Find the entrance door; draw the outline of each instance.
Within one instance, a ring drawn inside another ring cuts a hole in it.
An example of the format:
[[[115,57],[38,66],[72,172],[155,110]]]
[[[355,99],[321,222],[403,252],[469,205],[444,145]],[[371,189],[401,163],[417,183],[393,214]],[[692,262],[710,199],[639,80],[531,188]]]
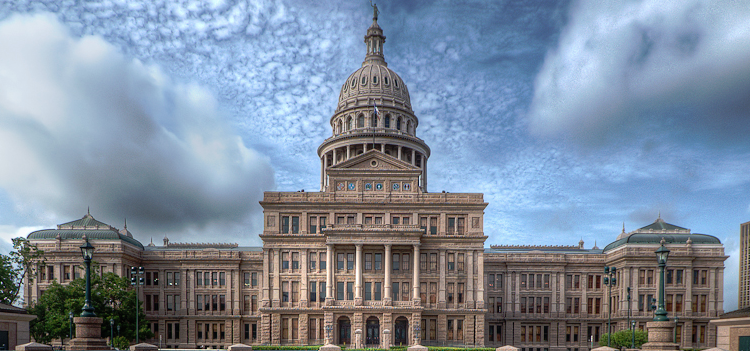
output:
[[[344,318],[339,319],[339,344],[343,344],[350,345],[351,343],[351,325],[349,319],[344,317]]]
[[[9,336],[8,331],[0,331],[0,350],[8,350],[9,348]]]
[[[372,317],[367,320],[366,325],[366,345],[380,345],[379,336],[379,321],[376,317]]]
[[[394,345],[399,346],[404,345],[408,345],[407,335],[408,329],[408,320],[404,317],[400,317],[395,320],[394,326]]]
[[[750,351],[750,336],[740,336],[739,339],[739,351]]]

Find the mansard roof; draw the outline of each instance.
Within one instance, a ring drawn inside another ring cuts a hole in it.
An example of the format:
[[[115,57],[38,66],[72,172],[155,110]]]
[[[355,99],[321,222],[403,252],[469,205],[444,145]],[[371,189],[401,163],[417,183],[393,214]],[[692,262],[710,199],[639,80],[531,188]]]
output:
[[[126,228],[121,231],[114,227],[105,223],[96,220],[89,212],[81,219],[57,225],[57,229],[47,229],[35,231],[26,236],[28,240],[81,239],[85,236],[91,240],[122,240],[139,248],[143,249],[143,245],[138,240],[134,239],[130,233]]]

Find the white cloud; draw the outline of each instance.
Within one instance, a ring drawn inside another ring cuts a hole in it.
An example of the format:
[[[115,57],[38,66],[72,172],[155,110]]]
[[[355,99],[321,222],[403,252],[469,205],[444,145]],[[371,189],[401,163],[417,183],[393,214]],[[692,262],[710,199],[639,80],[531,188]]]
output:
[[[133,226],[153,230],[177,231],[186,228],[201,228],[212,223],[247,224],[257,231],[262,225],[250,221],[261,210],[257,203],[262,197],[262,192],[273,187],[273,172],[266,157],[247,147],[240,138],[229,131],[220,118],[216,101],[211,92],[197,85],[175,83],[157,67],[127,58],[99,36],[73,37],[51,13],[31,16],[16,15],[0,23],[0,109],[0,185],[18,204],[32,204],[67,220],[78,218],[89,204],[94,214],[103,213],[112,218],[127,217]]]
[[[532,131],[542,135],[569,134],[585,140],[596,140],[622,131],[622,127],[635,126],[649,128],[639,116],[651,114],[664,119],[664,112],[684,109],[688,116],[678,117],[685,123],[677,123],[671,128],[685,128],[701,133],[711,130],[732,134],[747,129],[747,94],[750,90],[750,45],[750,8],[741,2],[731,1],[702,2],[697,0],[668,2],[651,0],[635,2],[580,1],[571,7],[570,20],[560,36],[558,46],[549,52],[535,82],[535,90],[529,116]]]

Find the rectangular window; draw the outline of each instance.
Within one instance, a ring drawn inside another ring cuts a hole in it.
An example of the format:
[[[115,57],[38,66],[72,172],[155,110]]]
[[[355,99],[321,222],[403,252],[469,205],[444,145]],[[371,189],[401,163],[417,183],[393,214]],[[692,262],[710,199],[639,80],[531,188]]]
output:
[[[381,282],[375,282],[374,287],[373,296],[374,294],[374,300],[376,301],[380,301],[381,299]]]
[[[395,301],[400,301],[399,296],[400,296],[400,292],[399,287],[400,287],[398,282],[393,282],[392,285],[392,300]]]
[[[173,311],[174,309],[174,296],[172,295],[167,295],[167,311]]]
[[[405,253],[403,254],[402,255],[402,261],[401,259],[402,269],[404,271],[409,271],[411,266],[410,255]]]
[[[320,269],[322,270],[326,270],[327,268],[327,261],[326,263],[327,258],[325,254],[322,251],[319,255],[320,259]]]
[[[299,261],[300,257],[298,256],[300,255],[299,252],[292,252],[292,270],[299,270],[300,266]]]
[[[356,256],[352,253],[348,253],[347,256],[347,270],[353,270],[354,268],[354,256]]]
[[[347,300],[354,300],[353,289],[353,282],[346,282],[347,296]]]
[[[251,275],[251,284],[254,288],[255,287],[258,285],[258,274],[257,272],[253,272]]]
[[[308,267],[309,271],[315,271],[316,269],[317,253],[313,253],[315,252],[309,254],[309,260]]]
[[[676,295],[675,296],[675,312],[677,313],[682,312],[683,295],[682,294],[678,294]]]
[[[421,284],[420,282],[420,299],[422,303],[426,303],[428,302],[427,297],[427,288],[428,284],[426,282],[422,282]]]
[[[344,282],[335,282],[337,283],[336,290],[336,299],[339,300],[344,300],[345,293],[344,286]]]
[[[495,285],[495,275],[493,274],[489,274],[488,276],[487,285],[488,283],[488,288],[493,289]]]
[[[370,253],[366,253],[365,256],[365,270],[372,270],[372,254]]]
[[[319,302],[324,302],[326,298],[326,282],[320,282],[319,287]]]
[[[678,285],[682,285],[683,283],[683,271],[682,269],[678,269],[677,271],[676,269],[675,284]]]
[[[316,302],[317,298],[317,288],[316,283],[315,281],[311,281],[309,284],[309,301],[312,302]]]
[[[423,272],[427,271],[427,254],[425,253],[421,253],[420,256],[420,271],[424,271]]]
[[[224,272],[220,272],[219,275],[219,285],[221,286],[225,286],[226,284],[226,273]]]
[[[282,252],[282,270],[286,271],[289,270],[289,252]]]
[[[370,282],[365,282],[365,295],[364,297],[365,301],[369,301],[372,300],[372,283]]]
[[[292,216],[292,234],[298,234],[299,232],[299,216]]]
[[[434,272],[438,270],[438,258],[437,253],[430,253],[430,271]]]
[[[463,253],[459,253],[458,256],[458,265],[457,270],[461,272],[465,271],[464,270],[464,260],[465,256]]]
[[[337,269],[340,270],[344,270],[344,264],[345,254],[341,253],[338,253],[337,256]]]
[[[289,302],[289,295],[290,297],[289,290],[289,282],[285,281],[283,282],[282,283],[282,294],[281,298],[282,302]]]
[[[448,283],[447,286],[447,293],[446,291],[447,297],[447,303],[452,304],[454,301],[454,283]]]
[[[430,282],[430,302],[431,304],[435,304],[436,303],[437,289],[437,283],[435,282]]]
[[[218,284],[218,273],[216,272],[212,272],[211,275],[211,285],[213,286],[217,286]],[[207,283],[206,285],[208,285]]]
[[[449,271],[453,271],[455,268],[455,256],[453,253],[449,253],[447,257],[448,258],[447,263],[447,270]]]
[[[436,235],[437,233],[437,217],[430,217],[430,234],[432,235]]]
[[[317,217],[315,216],[310,216],[309,219],[309,233],[312,234],[316,234],[317,226]]]
[[[393,268],[394,271],[398,271],[400,267],[400,254],[396,253],[395,252],[392,256]]]
[[[296,303],[294,302],[299,302],[300,299],[299,296],[300,291],[299,286],[299,281],[293,281],[291,284],[291,290],[292,288],[291,295],[291,302]]]
[[[226,296],[224,295],[219,295],[219,310],[221,311],[225,311],[226,309]]]
[[[281,233],[287,234],[288,232],[289,234],[289,221],[290,217],[288,216],[281,216]]]
[[[196,310],[201,311],[203,310],[203,295],[197,295],[196,298]]]
[[[251,310],[254,315],[257,311],[258,307],[258,300],[257,302],[258,296],[256,295],[252,295],[251,298]]]
[[[463,303],[464,301],[464,283],[458,283],[457,286],[457,297],[458,303]]]
[[[377,270],[381,270],[382,268],[382,254],[378,253],[374,254],[374,269]]]

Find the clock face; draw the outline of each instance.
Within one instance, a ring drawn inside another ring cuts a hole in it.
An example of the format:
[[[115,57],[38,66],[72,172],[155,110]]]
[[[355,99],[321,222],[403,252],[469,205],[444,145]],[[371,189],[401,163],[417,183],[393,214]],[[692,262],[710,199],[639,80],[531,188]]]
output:
[[[394,183],[392,186],[393,190],[399,190],[399,183]]]
[[[383,188],[383,187],[382,183],[376,183],[376,190],[382,190]]]
[[[337,186],[337,190],[344,190],[345,186],[343,182],[338,182]]]
[[[365,190],[372,190],[372,183],[366,183],[365,186]]]
[[[348,189],[351,190],[355,190],[356,186],[355,187],[355,183],[350,182],[349,184],[348,182]]]

